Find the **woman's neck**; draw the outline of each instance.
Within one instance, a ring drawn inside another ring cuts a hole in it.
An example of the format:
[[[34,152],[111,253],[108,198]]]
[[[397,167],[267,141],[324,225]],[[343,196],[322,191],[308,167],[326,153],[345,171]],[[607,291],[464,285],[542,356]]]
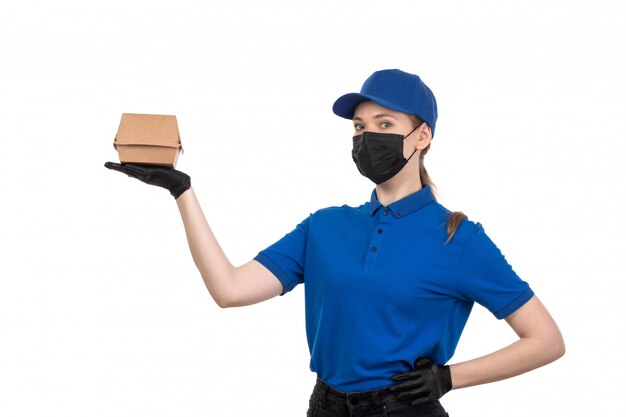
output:
[[[394,177],[387,181],[376,186],[376,197],[383,206],[387,206],[422,189],[423,187],[420,180],[404,180],[400,177]]]

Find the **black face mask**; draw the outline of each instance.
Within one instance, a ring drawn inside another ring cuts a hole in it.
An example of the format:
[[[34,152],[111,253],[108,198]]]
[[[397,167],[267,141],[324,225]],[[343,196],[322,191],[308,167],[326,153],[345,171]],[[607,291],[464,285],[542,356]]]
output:
[[[416,151],[414,151],[408,159],[404,158],[403,149],[403,140],[418,128],[417,127],[405,136],[397,134],[379,133],[366,131],[359,135],[353,137],[353,144],[352,157],[360,173],[372,181],[377,184],[383,183],[398,173],[406,164]]]

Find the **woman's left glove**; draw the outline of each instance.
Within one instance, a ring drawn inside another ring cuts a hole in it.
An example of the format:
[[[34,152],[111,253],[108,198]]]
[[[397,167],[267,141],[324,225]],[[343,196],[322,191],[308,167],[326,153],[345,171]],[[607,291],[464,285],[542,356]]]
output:
[[[414,370],[412,370],[394,375],[391,380],[399,383],[390,387],[390,390],[395,393],[397,398],[404,401],[411,401],[411,405],[419,405],[439,400],[445,394],[452,389],[452,384],[449,366],[445,365],[444,366],[438,365],[428,358],[417,358],[414,363]]]

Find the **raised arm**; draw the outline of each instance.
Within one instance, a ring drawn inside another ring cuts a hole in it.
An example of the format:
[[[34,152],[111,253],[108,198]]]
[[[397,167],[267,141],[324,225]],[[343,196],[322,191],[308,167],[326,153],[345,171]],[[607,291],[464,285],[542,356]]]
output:
[[[176,200],[184,225],[192,256],[210,294],[220,307],[229,307],[249,305],[260,302],[281,294],[283,287],[279,280],[266,268],[258,262],[253,260],[239,267],[234,267],[223,252],[207,222],[191,186],[191,179],[187,174],[174,169],[155,166],[144,166],[106,162],[105,167],[125,174],[148,184],[158,186],[169,190],[171,194]]]
[[[204,215],[192,187],[186,191],[176,200],[184,225],[191,254],[209,292],[213,298],[220,307],[233,307],[254,304],[271,298],[281,294],[283,288],[279,280],[266,268],[258,262],[253,260],[239,267],[234,267],[227,258],[215,237]]]

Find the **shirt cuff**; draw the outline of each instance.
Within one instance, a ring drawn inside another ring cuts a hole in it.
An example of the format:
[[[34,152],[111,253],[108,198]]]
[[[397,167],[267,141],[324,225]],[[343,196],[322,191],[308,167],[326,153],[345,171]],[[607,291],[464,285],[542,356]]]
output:
[[[496,312],[494,314],[497,319],[502,319],[507,317],[516,311],[534,296],[534,291],[529,287],[523,294],[503,308]]]
[[[281,283],[283,287],[283,292],[279,295],[281,296],[288,292],[292,289],[294,285],[290,285],[291,281],[287,273],[281,267],[265,254],[260,253],[253,258],[267,268]]]

